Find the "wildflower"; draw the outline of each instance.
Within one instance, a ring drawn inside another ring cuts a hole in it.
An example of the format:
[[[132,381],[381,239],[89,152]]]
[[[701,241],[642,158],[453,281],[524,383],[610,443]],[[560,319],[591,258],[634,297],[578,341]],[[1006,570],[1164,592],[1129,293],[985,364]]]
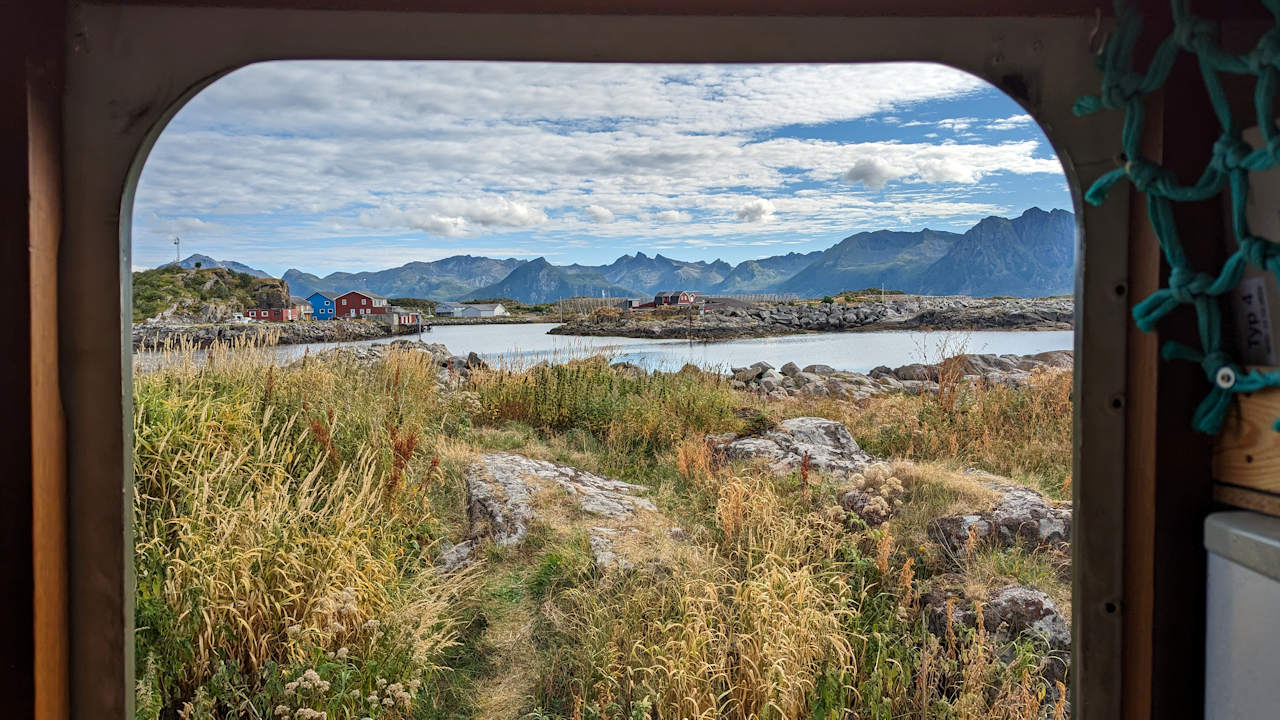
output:
[[[287,635],[291,638],[296,637],[300,634],[302,630],[302,626],[299,624],[290,625],[287,629]]]
[[[376,685],[379,690],[385,688],[387,684],[387,679],[379,677],[376,681]]]
[[[336,653],[336,658],[339,659],[344,660],[348,657],[349,651],[347,647],[340,647]]]
[[[282,717],[290,715],[290,709],[287,705],[280,704],[275,707],[274,711],[274,715],[278,717]]]
[[[370,619],[363,624],[362,628],[366,631],[372,631],[377,630],[380,624],[378,620],[374,619]]]

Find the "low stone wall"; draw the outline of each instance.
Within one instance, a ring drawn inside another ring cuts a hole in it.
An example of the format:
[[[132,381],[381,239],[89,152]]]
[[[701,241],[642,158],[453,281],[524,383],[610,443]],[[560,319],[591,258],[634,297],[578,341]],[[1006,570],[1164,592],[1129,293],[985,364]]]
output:
[[[752,305],[737,303],[720,305],[712,304],[701,310],[667,315],[651,311],[633,311],[617,317],[593,316],[572,320],[552,330],[552,334],[654,338],[686,338],[712,340],[772,336],[811,332],[899,329],[939,329],[962,330],[1003,329],[1070,330],[1073,326],[1074,308],[1072,299],[979,299],[963,297],[898,296],[890,300],[849,305],[841,303]]]
[[[215,344],[256,341],[279,345],[366,340],[391,337],[394,330],[388,325],[374,321],[346,319],[284,323],[210,324],[184,324],[138,323],[132,327],[132,342],[134,349],[146,349],[186,343],[198,348],[207,348]],[[406,328],[398,334],[416,334],[412,329]]]

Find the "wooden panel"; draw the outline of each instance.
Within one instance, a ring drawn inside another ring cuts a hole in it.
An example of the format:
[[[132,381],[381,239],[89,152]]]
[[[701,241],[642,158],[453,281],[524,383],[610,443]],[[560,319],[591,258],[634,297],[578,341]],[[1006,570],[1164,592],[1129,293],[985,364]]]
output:
[[[1280,415],[1280,388],[1238,396],[1238,404],[1233,408],[1215,445],[1213,471],[1215,480],[1246,488],[1280,494],[1280,434],[1273,429],[1273,424]]]
[[[1280,517],[1280,495],[1263,492],[1217,483],[1214,488],[1214,500],[1222,504]]]
[[[39,720],[58,720],[69,716],[68,653],[68,594],[66,527],[65,433],[58,378],[57,301],[57,253],[61,233],[60,56],[56,53],[48,62],[31,64],[28,84],[30,216],[29,240],[30,274],[30,320],[33,531],[35,717]]]
[[[535,0],[142,0],[119,0],[115,3],[157,6],[260,7],[319,10],[372,10],[414,12],[556,14],[618,15],[793,16],[912,17],[1035,17],[1093,16],[1098,8],[1110,15],[1110,3],[1081,0],[1061,0],[1051,3],[1034,0],[986,0],[982,2],[967,2],[960,0]]]
[[[1155,532],[1156,456],[1158,379],[1160,375],[1158,340],[1154,334],[1142,332],[1130,321],[1127,325],[1126,470],[1124,502],[1124,652],[1123,717],[1129,720],[1149,720],[1151,707]],[[1148,220],[1145,194],[1131,193],[1128,261],[1129,283],[1121,294],[1128,295],[1129,309],[1160,287],[1160,250],[1155,232]],[[1143,139],[1143,153],[1155,162],[1162,161],[1163,93],[1158,92],[1146,100],[1147,122]]]

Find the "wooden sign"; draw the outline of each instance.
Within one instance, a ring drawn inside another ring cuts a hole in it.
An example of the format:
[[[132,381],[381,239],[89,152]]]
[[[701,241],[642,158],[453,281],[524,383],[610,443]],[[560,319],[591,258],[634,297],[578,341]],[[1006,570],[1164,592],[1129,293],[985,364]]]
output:
[[[1238,401],[1230,411],[1215,445],[1213,468],[1215,484],[1214,496],[1216,500],[1225,504],[1280,516],[1280,433],[1272,429],[1276,419],[1280,417],[1280,389],[1270,389],[1236,396]]]

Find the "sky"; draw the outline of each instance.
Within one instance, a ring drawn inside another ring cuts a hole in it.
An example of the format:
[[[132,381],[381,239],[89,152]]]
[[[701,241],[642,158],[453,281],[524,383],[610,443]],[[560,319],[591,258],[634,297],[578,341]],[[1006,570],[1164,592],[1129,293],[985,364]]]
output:
[[[989,215],[1015,216],[1030,207],[1071,209],[1070,193],[1058,159],[1038,126],[1005,94],[967,73],[933,64],[801,65],[660,65],[479,62],[289,61],[250,65],[221,78],[191,100],[162,132],[143,166],[133,212],[133,262],[136,270],[172,261],[178,236],[183,257],[193,253],[242,262],[277,276],[290,267],[313,273],[374,270],[461,254],[531,259],[542,255],[555,264],[603,264],[636,250],[680,259],[741,261],[770,255],[825,249],[854,232],[883,229],[963,231]]]

